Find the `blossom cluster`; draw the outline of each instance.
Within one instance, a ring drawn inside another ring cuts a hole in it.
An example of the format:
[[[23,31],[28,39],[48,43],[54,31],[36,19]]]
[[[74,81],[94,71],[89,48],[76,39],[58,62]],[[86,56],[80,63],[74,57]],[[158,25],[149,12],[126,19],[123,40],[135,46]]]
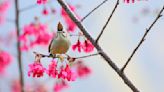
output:
[[[76,42],[73,46],[72,44],[72,49],[75,51],[77,48],[78,52],[81,52],[82,50],[86,53],[89,53],[93,51],[94,50],[94,46],[92,44],[89,40],[85,40],[82,44],[82,42],[80,42],[79,38],[77,41],[77,44]]]
[[[28,25],[25,25],[23,29],[23,33],[20,35],[19,39],[21,43],[21,49],[22,51],[26,51],[28,50],[36,45],[48,45],[50,41],[51,40],[53,35],[51,34],[53,33],[48,32],[48,30],[47,25],[40,23],[32,23]]]
[[[70,32],[74,32],[76,27],[75,23],[73,22],[63,8],[61,10],[61,15],[65,21],[67,25],[67,31]],[[69,5],[69,7],[72,11],[73,12],[77,15],[75,12],[75,6]]]
[[[38,59],[31,64],[29,66],[28,76],[37,77],[37,78],[42,77],[43,77],[45,73],[50,77],[57,79],[57,80],[54,85],[54,89],[53,87],[54,92],[59,92],[64,89],[69,87],[68,83],[66,82],[69,81],[74,81],[78,78],[83,78],[91,73],[91,69],[87,66],[86,66],[82,60],[77,60],[76,62],[72,62],[75,64],[71,65],[72,61],[68,62],[64,67],[63,63],[64,61],[60,62],[62,63],[60,65],[54,58],[51,62],[48,67],[49,68],[45,68],[40,61],[40,56],[39,59]],[[37,55],[36,58],[38,58]]]
[[[48,69],[47,69],[42,65],[40,61],[34,61],[34,63],[30,64],[29,67],[28,76],[31,76],[32,74],[32,77],[40,77],[44,76],[44,73],[46,73],[51,77],[59,79],[63,79],[69,81],[73,81],[78,77],[82,77],[91,73],[89,68],[80,61],[73,66],[72,65],[72,69],[71,66],[68,64],[59,66],[59,63],[58,65],[56,60],[52,60],[50,64],[49,65]]]

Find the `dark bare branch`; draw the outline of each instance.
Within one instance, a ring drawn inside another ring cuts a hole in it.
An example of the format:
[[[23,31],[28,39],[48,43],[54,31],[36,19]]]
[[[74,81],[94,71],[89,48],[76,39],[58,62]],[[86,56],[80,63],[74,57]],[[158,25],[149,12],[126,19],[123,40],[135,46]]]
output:
[[[96,54],[91,54],[83,56],[77,57],[70,57],[68,54],[67,57],[63,57],[66,59],[71,58],[76,59],[80,59],[94,56],[99,55],[99,53],[94,53]],[[51,55],[47,55],[35,52],[33,52],[34,54],[39,56],[43,58],[47,57],[50,58],[58,58],[60,57],[55,57]]]
[[[159,19],[162,15],[161,15],[164,9],[164,5],[163,8],[162,8],[157,16],[153,22],[148,29],[147,28],[143,36],[140,41],[136,47],[133,51],[129,58],[128,59],[125,64],[122,68],[122,70],[121,68],[122,73],[127,66],[135,54],[136,52],[145,40],[147,35],[150,31],[154,25]]]
[[[37,7],[37,4],[33,4],[33,5],[28,6],[24,8],[20,9],[20,12],[23,12]]]
[[[105,0],[93,9],[81,19],[81,23],[82,22],[91,14],[101,6],[107,2],[109,0]]]
[[[15,21],[17,33],[17,48],[18,56],[17,54],[18,58],[17,56],[18,60],[19,73],[21,88],[21,92],[24,92],[24,82],[23,71],[22,60],[22,56],[21,58],[22,54],[20,48],[20,46],[21,48],[19,39],[20,33],[20,29],[19,31],[20,24],[19,23],[20,19],[19,21],[20,16],[19,5],[19,0],[15,0],[15,18],[16,16]]]
[[[117,0],[117,1],[113,10],[112,9],[112,13],[109,15],[109,17],[106,22],[101,31],[96,40],[96,42],[97,44],[104,31],[111,19],[113,15],[116,10],[118,5],[119,5],[119,0]]]
[[[134,92],[139,92],[139,91],[133,84],[126,76],[124,73],[120,72],[120,70],[116,65],[110,58],[102,49],[96,42],[95,44],[95,40],[94,40],[83,26],[79,20],[75,16],[66,3],[62,0],[57,0],[58,2],[67,13],[72,20],[78,27],[83,33],[86,37],[86,39],[87,37],[89,41],[90,39],[90,42],[94,45],[98,52],[99,50],[100,52],[100,54],[102,57],[113,69],[120,77],[129,88],[132,88],[130,89]]]

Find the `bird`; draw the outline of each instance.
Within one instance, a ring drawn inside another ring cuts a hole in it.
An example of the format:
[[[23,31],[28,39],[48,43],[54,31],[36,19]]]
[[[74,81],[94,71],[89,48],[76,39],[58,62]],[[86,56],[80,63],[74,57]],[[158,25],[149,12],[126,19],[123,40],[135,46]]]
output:
[[[68,35],[64,35],[65,33],[63,30],[63,25],[59,22],[57,26],[57,35],[54,37],[53,38],[50,43],[49,46],[48,50],[50,54],[51,55],[56,56],[56,54],[65,54],[69,49],[71,45],[70,38],[69,40]]]

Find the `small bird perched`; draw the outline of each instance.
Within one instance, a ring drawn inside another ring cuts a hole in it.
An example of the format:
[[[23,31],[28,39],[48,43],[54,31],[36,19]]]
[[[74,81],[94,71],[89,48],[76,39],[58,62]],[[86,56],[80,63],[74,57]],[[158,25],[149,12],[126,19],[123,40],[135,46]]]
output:
[[[69,38],[67,37],[68,36],[63,34],[66,32],[63,31],[63,27],[61,23],[59,21],[57,28],[58,32],[57,30],[57,35],[53,38],[49,46],[49,51],[50,55],[56,56],[56,54],[65,54],[68,50],[71,44]]]

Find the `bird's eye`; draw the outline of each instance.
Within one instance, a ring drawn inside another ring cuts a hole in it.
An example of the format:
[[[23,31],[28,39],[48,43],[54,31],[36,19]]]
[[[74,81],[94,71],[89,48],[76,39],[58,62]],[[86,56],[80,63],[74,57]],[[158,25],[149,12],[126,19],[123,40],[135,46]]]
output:
[[[67,35],[68,34],[64,31],[62,31],[64,36],[66,37]]]

